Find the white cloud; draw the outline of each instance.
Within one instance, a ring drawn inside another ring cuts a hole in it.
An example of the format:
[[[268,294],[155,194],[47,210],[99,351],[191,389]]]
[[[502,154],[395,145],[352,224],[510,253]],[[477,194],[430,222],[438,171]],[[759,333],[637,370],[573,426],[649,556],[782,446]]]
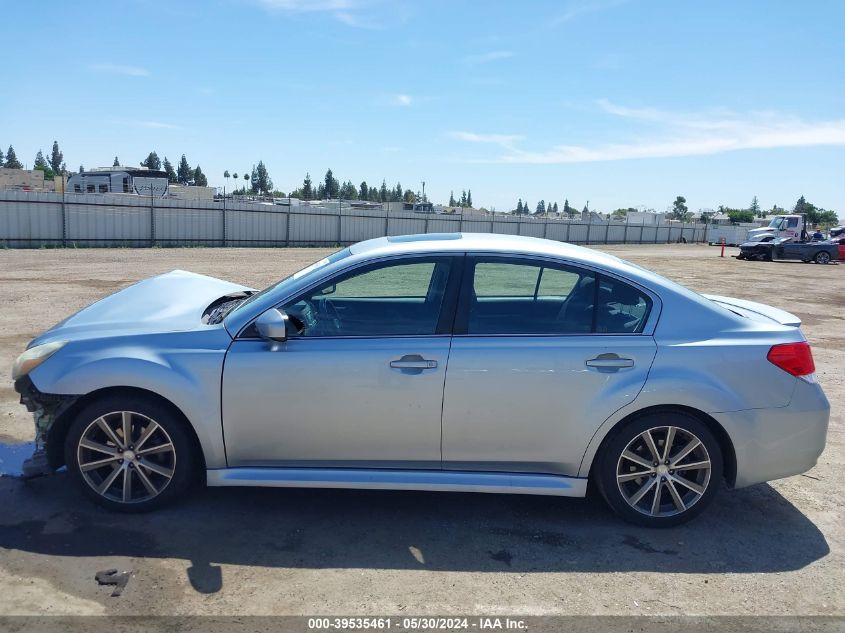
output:
[[[598,12],[619,6],[628,2],[630,0],[580,0],[582,1],[572,2],[560,13],[554,17],[548,22],[548,26],[555,27],[585,15]]]
[[[362,14],[366,4],[372,3],[373,0],[367,2],[360,0],[256,0],[259,4],[270,10],[281,11],[292,13],[314,13],[318,12],[331,13],[336,20],[348,26],[367,29],[380,29],[382,25]]]
[[[405,107],[411,105],[413,100],[411,96],[406,94],[397,94],[392,97],[390,101],[392,105]]]
[[[268,8],[273,9],[301,12],[328,11],[332,11],[347,10],[353,8],[355,4],[352,0],[259,0],[260,3]]]
[[[149,70],[141,67],[103,63],[89,65],[89,70],[96,72],[99,72],[139,77],[144,76],[149,76],[150,74]]]
[[[467,142],[494,144],[508,147],[513,145],[514,143],[523,139],[524,137],[519,135],[499,134],[482,134],[462,131],[450,132],[450,137]]]
[[[489,63],[500,60],[511,58],[515,56],[515,52],[504,50],[499,50],[479,54],[469,55],[463,58],[463,63],[470,65],[476,65]]]
[[[651,129],[648,136],[641,134],[632,141],[589,145],[559,144],[543,150],[528,151],[517,147],[518,136],[495,134],[453,133],[451,137],[468,142],[497,144],[507,151],[491,161],[505,163],[551,164],[710,155],[746,149],[764,149],[832,145],[845,145],[845,119],[825,121],[809,121],[775,112],[755,112],[740,114],[722,110],[699,113],[689,113],[666,111],[653,108],[635,108],[614,104],[606,100],[600,100],[597,105],[605,112],[617,118],[626,119]]]
[[[144,127],[155,129],[180,129],[180,126],[163,122],[155,121],[139,121],[138,124]]]

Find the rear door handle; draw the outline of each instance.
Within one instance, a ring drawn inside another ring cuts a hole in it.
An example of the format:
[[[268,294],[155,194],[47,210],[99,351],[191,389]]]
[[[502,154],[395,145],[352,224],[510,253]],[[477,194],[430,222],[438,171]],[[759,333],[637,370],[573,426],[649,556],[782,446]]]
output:
[[[584,363],[589,367],[600,368],[628,368],[634,366],[634,360],[629,358],[613,357],[601,355],[601,356],[588,360]]]
[[[416,354],[406,355],[397,360],[390,361],[390,367],[396,369],[415,369],[419,370],[436,368],[438,364],[436,360],[425,359],[421,356]]]

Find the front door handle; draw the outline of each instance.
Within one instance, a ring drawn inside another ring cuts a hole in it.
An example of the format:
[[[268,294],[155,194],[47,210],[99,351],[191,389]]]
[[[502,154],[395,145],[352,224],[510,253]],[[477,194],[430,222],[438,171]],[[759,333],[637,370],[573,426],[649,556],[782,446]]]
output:
[[[586,366],[601,369],[610,369],[629,368],[634,366],[634,360],[629,358],[623,358],[616,355],[603,354],[595,358],[585,361]]]
[[[417,354],[412,354],[410,355],[405,355],[399,359],[390,361],[390,367],[396,369],[415,369],[417,370],[432,369],[436,368],[438,364],[436,360],[425,359],[421,356]]]

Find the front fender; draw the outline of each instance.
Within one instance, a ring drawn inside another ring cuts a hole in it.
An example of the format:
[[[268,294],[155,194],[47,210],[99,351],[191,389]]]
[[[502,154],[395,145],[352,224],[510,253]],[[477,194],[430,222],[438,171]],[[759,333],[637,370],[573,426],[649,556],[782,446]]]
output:
[[[84,395],[101,389],[113,387],[132,387],[148,390],[168,400],[184,414],[196,433],[209,468],[225,467],[226,463],[221,421],[220,386],[223,361],[231,339],[221,326],[204,330],[77,341],[70,342],[56,354],[30,373],[30,378],[37,389],[44,393],[62,395]]]

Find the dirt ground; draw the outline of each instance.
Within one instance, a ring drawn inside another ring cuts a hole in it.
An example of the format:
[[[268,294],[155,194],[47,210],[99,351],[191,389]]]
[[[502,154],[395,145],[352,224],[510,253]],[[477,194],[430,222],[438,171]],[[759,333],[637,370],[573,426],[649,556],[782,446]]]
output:
[[[91,505],[73,490],[63,474],[28,482],[0,476],[0,615],[21,614],[565,614],[820,615],[845,614],[845,494],[841,485],[845,452],[845,265],[746,262],[718,257],[719,248],[696,245],[607,247],[603,249],[664,274],[696,290],[766,302],[799,315],[813,347],[820,380],[833,406],[828,445],[816,468],[807,474],[736,491],[722,491],[709,511],[687,526],[659,531],[637,528],[615,519],[599,501],[502,495],[251,489],[198,490],[192,499],[156,513],[136,516],[112,514]],[[88,303],[144,277],[180,268],[262,287],[326,254],[322,249],[196,249],[0,250],[0,286],[4,300],[0,347],[0,443],[24,442],[33,439],[32,421],[13,392],[8,370],[29,339]],[[111,588],[96,585],[94,572],[111,568],[133,572],[122,597],[110,597]]]

